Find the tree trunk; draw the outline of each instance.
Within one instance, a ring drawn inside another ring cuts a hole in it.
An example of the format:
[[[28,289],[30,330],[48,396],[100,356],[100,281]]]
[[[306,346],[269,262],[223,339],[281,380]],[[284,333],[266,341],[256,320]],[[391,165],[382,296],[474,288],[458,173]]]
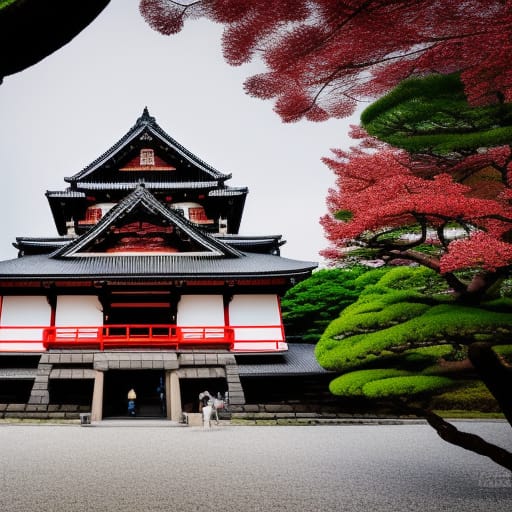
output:
[[[512,426],[512,402],[511,398],[512,382],[512,368],[504,363],[492,348],[491,343],[479,342],[473,342],[469,347],[468,356],[479,376],[499,404],[502,411],[510,425]]]

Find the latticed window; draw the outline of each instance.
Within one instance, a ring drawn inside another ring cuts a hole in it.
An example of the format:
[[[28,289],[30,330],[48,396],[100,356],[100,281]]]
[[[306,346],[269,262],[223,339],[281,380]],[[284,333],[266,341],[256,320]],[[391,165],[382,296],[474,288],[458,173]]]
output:
[[[154,166],[155,164],[154,150],[152,149],[141,149],[140,154],[140,165],[143,166]]]
[[[86,212],[85,218],[85,222],[89,224],[97,223],[102,217],[102,212],[101,208],[97,208],[95,207],[93,208],[88,208]]]
[[[203,208],[201,207],[191,207],[193,208],[189,208],[189,220],[193,222],[196,222],[207,221],[208,219]]]

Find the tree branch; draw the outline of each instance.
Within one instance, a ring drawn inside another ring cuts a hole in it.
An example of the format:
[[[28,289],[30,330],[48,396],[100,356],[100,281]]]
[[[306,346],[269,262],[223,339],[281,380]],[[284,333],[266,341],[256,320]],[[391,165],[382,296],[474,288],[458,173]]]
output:
[[[494,462],[512,472],[512,453],[503,448],[486,441],[478,435],[461,431],[438,415],[430,411],[418,407],[414,407],[402,404],[401,408],[406,412],[425,419],[430,426],[435,429],[438,435],[445,441],[483,456],[489,457]]]

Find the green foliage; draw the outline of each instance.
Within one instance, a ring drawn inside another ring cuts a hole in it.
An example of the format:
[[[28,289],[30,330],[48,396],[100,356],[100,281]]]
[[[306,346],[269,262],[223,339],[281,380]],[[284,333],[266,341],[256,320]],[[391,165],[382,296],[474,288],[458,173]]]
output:
[[[364,396],[363,387],[368,383],[374,381],[381,381],[388,378],[400,376],[410,375],[408,371],[393,369],[376,369],[372,370],[363,370],[351,372],[334,379],[329,386],[331,393],[338,396],[347,396],[351,397],[356,396]]]
[[[0,10],[8,6],[9,5],[14,3],[19,0],[0,0]]]
[[[349,221],[353,218],[353,214],[351,211],[347,210],[338,210],[334,215],[334,216],[337,220],[344,221]]]
[[[458,75],[443,75],[435,74],[422,78],[415,78],[404,81],[388,94],[369,106],[361,115],[361,123],[368,133],[394,146],[402,148],[412,153],[427,152],[446,154],[505,144],[509,144],[512,136],[512,104],[500,104],[476,107],[470,106],[466,99],[463,86]]]
[[[363,386],[363,392],[366,397],[374,399],[377,398],[387,398],[407,395],[430,394],[437,393],[454,385],[454,381],[448,377],[434,376],[416,375],[412,376],[394,377],[370,382]]]
[[[496,343],[506,343],[512,330],[512,304],[509,298],[502,298],[476,306],[461,305],[445,296],[444,302],[439,302],[433,294],[442,291],[442,287],[433,271],[419,267],[397,267],[381,273],[377,282],[370,272],[358,279],[366,284],[357,301],[343,310],[337,319],[330,323],[315,348],[315,354],[320,364],[327,369],[343,373],[331,382],[330,389],[335,395],[367,397],[371,399],[414,396],[426,397],[444,393],[446,389],[460,384],[460,373],[468,366],[448,363],[467,359],[467,344],[473,341],[487,340]]]
[[[351,304],[357,299],[362,287],[356,279],[368,272],[368,267],[356,266],[351,268],[341,269],[324,269],[314,272],[310,278],[298,284],[287,292],[281,302],[282,313],[286,331],[288,336],[301,336],[304,342],[316,342],[331,320],[337,317],[346,306]]]
[[[480,381],[460,381],[455,389],[449,390],[433,397],[429,407],[442,410],[457,409],[473,410],[485,412],[498,412],[500,409],[496,401],[484,384]]]

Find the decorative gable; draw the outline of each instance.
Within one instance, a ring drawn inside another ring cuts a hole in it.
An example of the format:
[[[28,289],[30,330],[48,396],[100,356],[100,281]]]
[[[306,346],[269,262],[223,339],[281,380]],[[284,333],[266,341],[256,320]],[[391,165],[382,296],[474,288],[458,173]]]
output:
[[[198,229],[178,212],[172,210],[160,202],[142,186],[138,188],[110,210],[96,225],[87,232],[52,254],[52,258],[69,257],[80,257],[116,254],[166,253],[192,255],[211,255],[229,257],[242,257],[243,253],[208,235]]]

